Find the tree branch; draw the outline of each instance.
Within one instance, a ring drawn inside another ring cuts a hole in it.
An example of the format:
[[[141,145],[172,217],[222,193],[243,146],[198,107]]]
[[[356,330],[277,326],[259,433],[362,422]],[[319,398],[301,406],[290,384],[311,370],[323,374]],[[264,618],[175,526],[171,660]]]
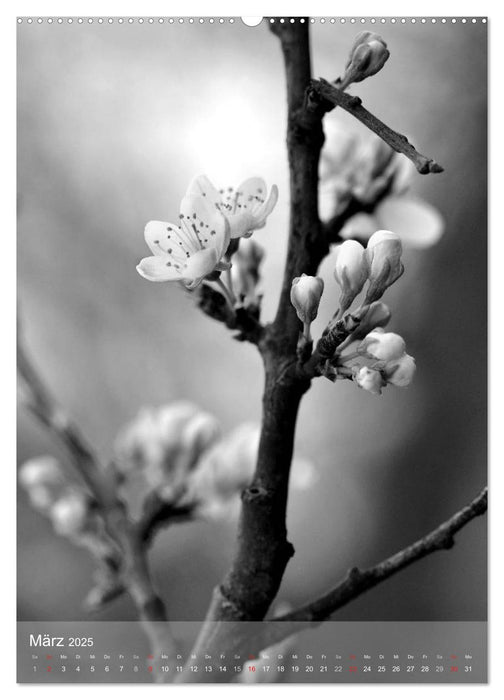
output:
[[[302,274],[314,275],[329,249],[329,243],[338,239],[339,230],[348,218],[364,208],[355,200],[325,228],[318,217],[318,170],[320,153],[324,140],[322,116],[337,104],[331,86],[323,81],[311,81],[309,37],[309,21],[303,22],[273,23],[270,28],[280,38],[286,73],[288,113],[287,144],[290,178],[290,219],[288,249],[280,298],[274,322],[263,329],[257,343],[265,364],[265,382],[262,424],[256,471],[252,484],[242,495],[242,508],[238,530],[237,548],[231,569],[220,586],[216,587],[205,621],[192,652],[198,655],[216,652],[246,653],[250,648],[250,627],[243,633],[242,621],[261,621],[277,593],[288,562],[295,550],[288,541],[285,520],[289,477],[298,407],[315,371],[306,371],[298,364],[296,351],[301,325],[290,301],[291,281]],[[360,100],[341,93],[342,106],[376,132],[393,148],[413,159],[420,172],[441,172],[440,166],[416,152],[404,137],[392,131],[360,105]],[[193,680],[187,672],[176,679],[183,681]],[[204,681],[212,681],[212,673]]]
[[[397,152],[401,153],[411,160],[420,174],[437,173],[443,172],[443,168],[434,160],[419,153],[408,140],[405,136],[393,130],[362,106],[362,102],[359,97],[350,95],[323,79],[311,81],[311,99],[315,104],[326,101],[326,112],[338,105],[352,115],[383,140]]]
[[[104,509],[118,505],[114,487],[97,466],[97,461],[90,448],[76,426],[69,419],[56,403],[40,377],[25,350],[22,340],[20,331],[18,331],[17,354],[17,370],[27,389],[25,400],[26,406],[31,412],[58,440],[69,454],[78,472],[90,490],[99,505]]]
[[[301,399],[310,383],[296,374],[296,349],[299,333],[299,321],[290,301],[292,279],[304,272],[310,274],[319,264],[318,252],[321,246],[321,228],[318,216],[318,163],[323,140],[321,115],[306,110],[306,90],[311,78],[308,22],[273,26],[280,39],[286,68],[288,113],[287,142],[290,176],[290,190],[291,208],[289,242],[281,294],[275,320],[267,329],[260,345],[266,373],[263,401],[263,417],[256,472],[253,482],[242,496],[242,512],[239,527],[237,552],[230,572],[220,588],[220,593],[227,602],[232,604],[231,611],[225,604],[218,613],[216,619],[236,619],[262,619],[276,595],[287,564],[294,551],[287,539],[285,520],[289,476],[298,408]]]
[[[91,491],[96,501],[98,511],[103,519],[107,533],[116,545],[122,556],[122,570],[118,572],[119,582],[123,582],[137,608],[140,620],[149,639],[154,653],[166,652],[175,653],[175,645],[167,619],[165,607],[162,601],[157,595],[153,587],[146,558],[146,547],[143,539],[139,537],[135,527],[128,517],[124,505],[117,497],[116,485],[110,471],[103,470],[78,430],[55,402],[28,356],[23,346],[20,332],[18,332],[18,371],[27,389],[26,406],[38,420],[52,433],[68,452],[78,472]]]
[[[363,570],[352,568],[343,581],[319,599],[285,615],[275,618],[264,625],[260,640],[254,640],[253,649],[259,651],[309,627],[317,626],[345,605],[367,591],[419,560],[437,551],[452,548],[455,543],[454,536],[471,521],[487,511],[488,494],[486,486],[473,501],[425,536],[371,568]]]
[[[260,652],[275,645],[292,636],[308,629],[315,628],[348,603],[415,562],[437,551],[452,548],[454,544],[454,536],[471,521],[487,511],[487,489],[485,488],[472,502],[424,537],[371,568],[361,571],[355,567],[351,569],[344,580],[322,597],[298,609],[264,622],[248,623],[238,622],[206,623],[207,639],[217,649],[223,640],[227,640],[228,647],[238,653],[246,653],[247,658],[259,656]],[[193,679],[192,674],[188,673],[180,679],[190,682],[208,682],[208,676]],[[232,677],[228,676],[223,680],[230,681]]]
[[[321,121],[323,113],[307,109],[306,98],[311,75],[308,21],[276,24],[271,27],[280,40],[286,69],[288,113],[287,142],[290,176],[290,225],[288,249],[281,294],[275,321],[266,328],[259,344],[265,367],[265,384],[261,433],[256,471],[252,484],[242,495],[242,509],[239,523],[237,549],[230,572],[215,590],[206,620],[192,653],[232,650],[238,653],[228,627],[219,622],[241,620],[262,620],[277,593],[288,562],[295,550],[288,541],[285,521],[289,478],[298,408],[303,395],[309,387],[309,381],[297,372],[296,348],[300,330],[300,323],[290,302],[290,291],[293,278],[304,273],[313,275],[329,247],[323,235],[318,214],[318,163],[324,138]]]

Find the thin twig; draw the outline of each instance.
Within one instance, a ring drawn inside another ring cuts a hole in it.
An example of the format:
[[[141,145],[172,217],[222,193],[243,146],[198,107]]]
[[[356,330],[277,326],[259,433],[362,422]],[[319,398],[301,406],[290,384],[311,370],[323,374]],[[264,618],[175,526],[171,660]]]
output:
[[[488,494],[486,486],[474,500],[432,531],[420,539],[369,569],[352,568],[343,581],[320,598],[298,609],[273,619],[264,626],[260,643],[261,649],[276,643],[287,637],[308,627],[317,626],[345,605],[367,591],[419,560],[437,551],[452,548],[455,543],[454,536],[471,521],[487,511]]]
[[[176,502],[167,501],[161,498],[155,490],[146,498],[142,515],[137,525],[137,532],[139,540],[149,545],[158,530],[175,522],[181,522],[192,519],[194,515],[195,504],[189,503],[181,505]]]
[[[259,656],[260,652],[296,634],[318,626],[345,605],[413,563],[437,551],[452,548],[454,544],[454,536],[472,520],[487,511],[487,489],[485,488],[472,502],[424,537],[371,568],[363,570],[352,568],[343,581],[322,597],[298,609],[264,622],[225,622],[221,623],[206,621],[206,638],[213,647],[218,648],[223,639],[235,653],[247,653],[247,658]],[[208,682],[208,677],[194,678],[188,673],[181,677],[189,682]],[[232,674],[220,679],[228,682],[232,680]]]
[[[359,97],[350,95],[321,78],[317,80],[313,80],[310,88],[312,101],[317,102],[316,97],[329,103],[330,107],[325,108],[327,112],[335,106],[339,106],[360,121],[368,128],[376,134],[398,153],[402,153],[412,161],[420,174],[437,173],[443,172],[443,168],[434,160],[419,153],[408,140],[405,136],[393,130],[362,106],[362,102]]]
[[[129,519],[122,503],[117,496],[117,492],[111,470],[105,470],[100,467],[97,459],[76,426],[71,422],[54,400],[27,354],[22,342],[21,333],[18,333],[18,371],[27,391],[26,406],[38,420],[51,431],[69,454],[77,470],[95,498],[98,511],[103,520],[107,533],[118,547],[122,557],[122,569],[119,573],[121,580],[136,606],[141,621],[154,653],[166,652],[172,653],[176,652],[175,643],[167,619],[165,607],[153,587],[146,558],[146,545],[138,536],[134,526]],[[159,675],[158,680],[162,680],[165,676]]]
[[[78,429],[70,420],[57,404],[46,387],[26,352],[19,331],[17,347],[17,367],[19,376],[23,381],[27,390],[24,403],[31,412],[62,444],[70,456],[77,470],[102,509],[117,505],[117,499],[113,485],[97,465],[97,461],[91,449]]]
[[[253,344],[259,344],[264,334],[264,329],[259,320],[259,309],[250,307],[237,306],[233,309],[222,294],[208,284],[202,284],[193,292],[196,296],[198,307],[208,316],[224,324],[229,329],[237,332],[235,339],[242,341],[247,341]]]
[[[241,624],[224,623],[224,629],[219,631],[221,635],[227,634],[231,638],[234,650],[245,650],[248,655],[258,657],[260,652],[296,634],[318,626],[333,615],[338,610],[364,593],[419,560],[437,551],[452,548],[455,542],[453,537],[471,521],[487,511],[487,489],[485,488],[471,503],[456,513],[448,520],[419,540],[372,567],[361,571],[357,568],[352,568],[343,581],[322,597],[298,609],[264,622]],[[215,635],[219,636],[218,628]]]

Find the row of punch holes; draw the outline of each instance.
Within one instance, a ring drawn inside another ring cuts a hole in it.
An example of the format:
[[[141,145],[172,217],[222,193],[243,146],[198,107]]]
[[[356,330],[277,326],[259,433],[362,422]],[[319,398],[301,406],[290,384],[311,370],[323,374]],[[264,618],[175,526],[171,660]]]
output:
[[[467,24],[486,23],[488,19],[484,17],[476,18],[454,17],[450,18],[438,17],[386,17],[378,18],[372,17],[360,18],[350,17],[332,18],[320,17],[314,18],[292,17],[288,18],[278,17],[267,18],[257,17],[222,17],[218,18],[210,17],[167,17],[89,17],[85,18],[81,17],[17,17],[17,23],[38,24],[95,24],[132,24],[136,23],[141,24],[202,24],[206,23],[213,24],[232,24],[239,21],[250,27],[256,27],[264,21],[272,24],[277,22],[282,24],[298,22],[302,23],[339,24],[383,24],[387,23],[396,24],[454,24],[458,23]]]

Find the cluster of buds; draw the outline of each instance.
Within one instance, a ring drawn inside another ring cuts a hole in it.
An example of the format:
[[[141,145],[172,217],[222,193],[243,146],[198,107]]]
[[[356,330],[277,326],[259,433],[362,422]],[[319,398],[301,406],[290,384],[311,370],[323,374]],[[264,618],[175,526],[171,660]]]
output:
[[[188,479],[185,501],[196,504],[195,512],[202,517],[210,519],[218,519],[234,517],[238,510],[240,493],[251,484],[257,461],[261,428],[255,423],[243,423],[214,444],[202,457]],[[315,478],[313,465],[306,460],[298,459],[293,461],[291,485],[295,489],[304,491],[311,486]]]
[[[319,363],[319,372],[334,381],[338,377],[353,379],[358,386],[376,394],[381,394],[382,388],[388,384],[404,387],[411,383],[415,370],[415,360],[406,353],[404,340],[396,333],[385,333],[383,329],[390,320],[391,315],[387,306],[380,300],[387,289],[398,280],[405,269],[401,260],[402,248],[400,237],[390,231],[377,231],[370,237],[366,249],[356,240],[347,240],[336,248],[334,271],[334,276],[341,290],[339,308],[318,342],[313,356],[309,359],[298,353],[298,360]],[[308,339],[306,327],[316,317],[324,287],[322,279],[305,275],[292,281],[291,301],[303,326],[303,336]],[[348,310],[362,290],[368,282],[363,304],[351,314]],[[355,342],[359,343],[357,351],[345,356],[341,354],[346,347]]]
[[[202,456],[197,466],[189,477],[187,485],[187,501],[197,503],[196,510],[198,515],[211,519],[218,519],[227,515],[234,515],[238,504],[237,497],[242,490],[249,486],[254,472],[259,441],[259,432],[255,424],[246,423],[239,426],[216,443]]]
[[[341,128],[336,128],[322,154],[321,166],[320,211],[323,220],[327,220],[342,213],[353,198],[368,207],[384,198],[403,196],[410,186],[415,169],[411,161],[395,151],[379,137],[373,134],[362,136],[341,132]]]
[[[369,280],[369,285],[366,293],[365,304],[370,304],[380,299],[388,287],[398,280],[405,270],[401,260],[402,250],[402,245],[400,237],[390,231],[381,230],[374,233],[369,239],[365,250],[359,242],[352,240],[346,241],[336,248],[336,256],[334,272],[335,278],[341,289],[340,304],[340,315],[348,309],[363,288],[365,283]]]
[[[370,281],[364,304],[368,305],[380,299],[384,293],[403,273],[404,267],[401,261],[402,247],[400,237],[389,231],[377,231],[370,237],[366,249],[358,242],[353,240],[346,241],[337,247],[335,255],[334,276],[341,289],[339,317],[347,310],[362,290],[366,281]],[[292,281],[291,294],[291,302],[295,309],[299,319],[303,324],[303,332],[306,337],[310,338],[310,325],[317,317],[319,306],[324,289],[324,283],[321,278],[303,274]]]
[[[353,200],[360,203],[365,210],[350,217],[340,232],[340,237],[344,239],[356,238],[365,242],[377,229],[399,230],[404,245],[416,248],[426,248],[436,244],[443,235],[445,224],[438,210],[420,197],[408,193],[415,170],[413,163],[401,154],[397,153],[380,138],[374,134],[363,136],[344,130],[338,123],[329,122],[327,143],[322,151],[319,196],[319,209],[322,220],[327,221],[342,214]]]
[[[358,347],[355,355],[364,358],[365,365],[360,366],[352,363],[352,376],[358,386],[374,394],[381,394],[383,388],[388,384],[403,387],[409,385],[415,373],[416,367],[414,358],[406,353],[406,344],[402,337],[395,333],[385,331],[379,327],[366,335]],[[342,366],[349,360],[341,355],[339,359]]]
[[[154,409],[143,409],[137,418],[122,430],[115,442],[115,466],[122,479],[123,495],[134,518],[139,505],[139,513],[153,494],[162,501],[184,509],[190,516],[212,519],[226,518],[237,513],[240,493],[251,483],[257,461],[260,433],[259,425],[246,422],[222,437],[217,419],[191,403],[180,401]],[[313,480],[313,466],[305,460],[294,460],[292,486],[301,490],[308,489]]]
[[[32,506],[49,518],[56,533],[62,536],[77,540],[90,528],[94,517],[91,498],[79,485],[69,480],[57,459],[48,456],[31,459],[24,463],[19,470],[19,482],[26,491]]]
[[[215,417],[189,402],[179,401],[156,408],[141,410],[137,417],[120,432],[115,443],[115,459],[116,467],[123,479],[123,485],[126,489],[138,477],[143,478],[147,489],[160,491],[166,500],[170,500],[183,490],[188,475],[195,466],[201,456],[219,437],[220,427]]]

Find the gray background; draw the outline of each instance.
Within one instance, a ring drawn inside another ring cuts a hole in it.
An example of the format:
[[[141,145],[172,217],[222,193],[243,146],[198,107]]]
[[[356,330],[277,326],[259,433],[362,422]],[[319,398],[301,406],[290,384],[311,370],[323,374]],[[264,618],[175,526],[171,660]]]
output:
[[[19,196],[18,261],[19,301],[30,348],[54,392],[106,460],[117,429],[141,407],[187,397],[216,414],[228,430],[243,420],[259,420],[262,368],[255,348],[233,342],[226,330],[199,313],[177,287],[147,283],[134,271],[138,260],[148,254],[142,231],[148,219],[173,220],[190,177],[203,171],[219,184],[236,184],[249,175],[260,174],[280,188],[280,200],[265,229],[254,235],[266,249],[264,320],[272,319],[280,286],[288,215],[288,178],[284,140],[286,110],[282,59],[277,39],[265,27],[247,28],[239,20],[233,25],[20,25],[18,93]],[[389,22],[379,28],[392,53],[384,71],[353,90],[377,116],[410,136],[421,151],[436,158],[447,169],[443,175],[415,178],[413,189],[440,209],[447,223],[446,237],[432,250],[405,252],[406,274],[385,296],[394,313],[390,328],[403,334],[419,368],[414,382],[407,390],[389,389],[378,399],[347,383],[316,382],[302,403],[296,449],[315,463],[319,480],[309,493],[292,493],[288,517],[289,536],[296,548],[279,597],[296,605],[326,589],[353,565],[368,566],[419,537],[472,498],[486,482],[486,30],[485,25],[393,25]],[[432,556],[342,609],[337,617],[352,620],[477,620],[486,618],[486,522],[480,518],[463,530],[453,551]],[[87,555],[53,534],[49,523],[30,509],[20,493],[18,533],[19,619],[87,619],[79,605],[91,584],[92,565]],[[158,538],[152,552],[153,575],[174,619],[202,618],[212,589],[227,569],[233,552],[235,524],[197,524],[172,528]],[[354,35],[363,27],[315,23],[311,30],[314,73],[332,79],[340,72]],[[59,454],[56,447],[22,409],[19,414],[18,461],[43,453]],[[336,308],[337,292],[328,260],[322,268],[327,285],[316,331]],[[111,604],[100,617],[119,620],[136,617],[128,598]],[[350,123],[346,115],[334,113],[329,119]]]

